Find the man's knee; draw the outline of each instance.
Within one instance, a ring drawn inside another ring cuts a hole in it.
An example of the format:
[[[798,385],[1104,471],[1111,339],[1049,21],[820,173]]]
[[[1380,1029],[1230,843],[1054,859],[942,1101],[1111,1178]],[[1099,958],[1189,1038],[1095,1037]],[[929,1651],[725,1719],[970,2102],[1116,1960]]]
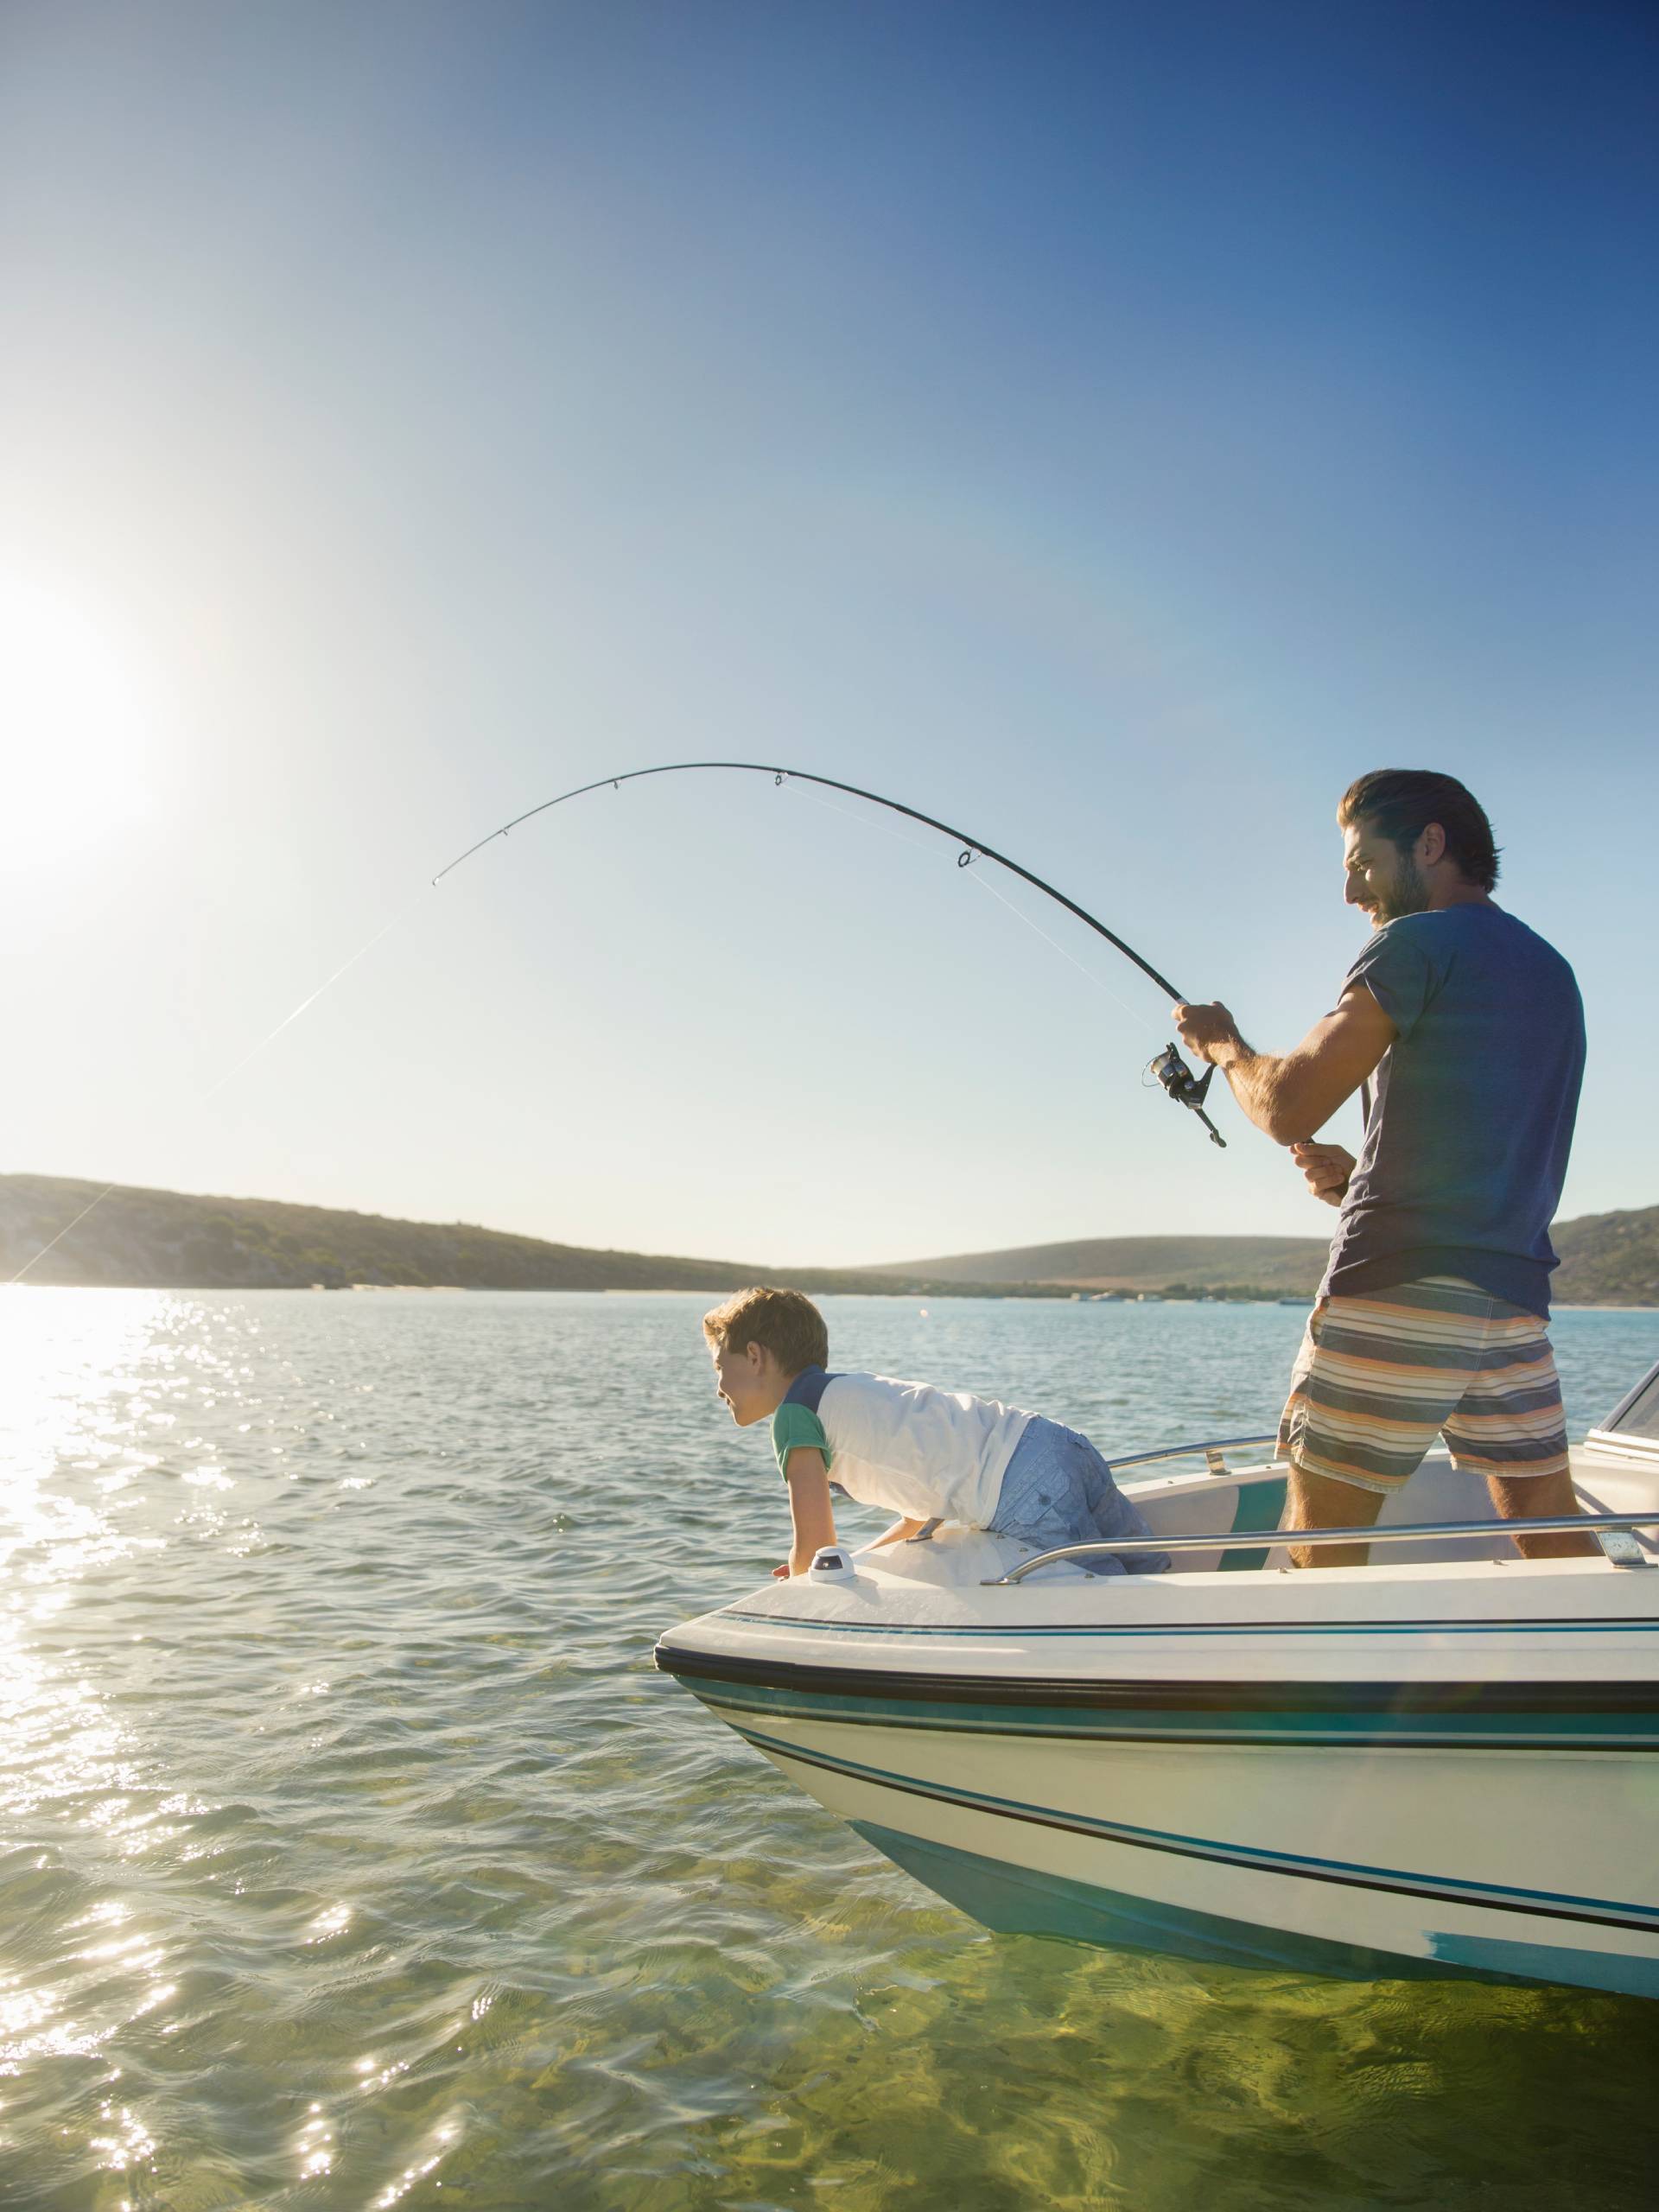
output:
[[[1287,1479],[1287,1510],[1286,1525],[1287,1530],[1371,1526],[1376,1522],[1385,1500],[1382,1494],[1306,1469],[1293,1460]],[[1291,1561],[1297,1567],[1332,1567],[1367,1564],[1369,1548],[1365,1544],[1300,1546],[1290,1545]]]
[[[1579,1517],[1582,1512],[1568,1469],[1558,1469],[1544,1476],[1514,1478],[1489,1475],[1488,1486],[1497,1514],[1503,1519]],[[1594,1555],[1600,1548],[1592,1535],[1565,1532],[1558,1534],[1517,1535],[1513,1540],[1523,1557],[1531,1559]]]

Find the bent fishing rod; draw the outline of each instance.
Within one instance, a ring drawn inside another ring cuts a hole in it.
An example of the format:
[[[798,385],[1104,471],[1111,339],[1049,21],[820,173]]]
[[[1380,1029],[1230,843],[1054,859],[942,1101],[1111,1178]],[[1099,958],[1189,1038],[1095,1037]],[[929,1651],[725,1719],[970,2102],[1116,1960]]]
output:
[[[1058,888],[1006,855],[931,815],[874,791],[810,772],[748,761],[723,760],[671,763],[606,776],[553,798],[520,814],[468,848],[432,877],[434,886],[487,845],[549,810],[597,791],[658,775],[723,770],[772,775],[778,787],[789,781],[813,784],[871,803],[936,830],[959,844],[958,868],[968,868],[977,855],[995,862],[1058,904],[1128,959],[1173,1001],[1185,997],[1123,938]],[[1196,1114],[1217,1147],[1226,1147],[1204,1107],[1215,1070],[1211,1065],[1199,1080],[1172,1043],[1149,1064],[1149,1071],[1170,1097]]]

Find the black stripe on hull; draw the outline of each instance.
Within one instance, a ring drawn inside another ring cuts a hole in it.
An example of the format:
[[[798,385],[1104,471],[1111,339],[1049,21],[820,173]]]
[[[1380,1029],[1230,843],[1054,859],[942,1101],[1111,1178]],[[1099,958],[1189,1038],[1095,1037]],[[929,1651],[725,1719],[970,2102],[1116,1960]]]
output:
[[[1273,1681],[986,1676],[827,1666],[669,1648],[658,1643],[654,1655],[658,1669],[690,1683],[705,1681],[817,1695],[1020,1709],[1245,1713],[1367,1713],[1468,1718],[1492,1715],[1659,1715],[1659,1681]]]

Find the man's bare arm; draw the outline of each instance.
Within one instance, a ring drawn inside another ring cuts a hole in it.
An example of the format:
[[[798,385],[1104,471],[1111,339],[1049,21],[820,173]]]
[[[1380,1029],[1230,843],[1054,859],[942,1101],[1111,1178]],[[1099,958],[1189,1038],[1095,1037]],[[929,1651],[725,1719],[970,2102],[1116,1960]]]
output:
[[[1276,1056],[1255,1052],[1243,1039],[1229,1011],[1221,1005],[1178,1005],[1173,1014],[1183,1040],[1194,1053],[1220,1068],[1243,1111],[1275,1142],[1287,1146],[1308,1141],[1377,1065],[1398,1035],[1394,1025],[1363,983],[1349,986],[1334,1010],[1322,1018],[1289,1053]]]

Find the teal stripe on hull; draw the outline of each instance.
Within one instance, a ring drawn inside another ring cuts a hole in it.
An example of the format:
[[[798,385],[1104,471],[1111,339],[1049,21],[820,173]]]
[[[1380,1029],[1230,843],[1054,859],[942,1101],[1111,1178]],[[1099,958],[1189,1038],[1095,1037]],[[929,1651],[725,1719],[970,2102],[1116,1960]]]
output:
[[[854,1830],[914,1878],[993,1931],[1037,1936],[1214,1964],[1287,1969],[1347,1980],[1462,1979],[1516,1984],[1556,1983],[1659,1998],[1659,1962],[1605,1953],[1468,1936],[1430,1936],[1434,1955],[1427,1959],[1340,1942],[1135,1897],[919,1839],[866,1821],[854,1821]]]
[[[798,1690],[763,1684],[715,1683],[687,1676],[684,1686],[722,1718],[733,1713],[784,1714],[815,1720],[1006,1736],[1037,1735],[1096,1740],[1217,1742],[1304,1748],[1319,1746],[1645,1751],[1659,1749],[1659,1714],[1572,1713],[1541,1718],[1523,1713],[1320,1712],[1275,1713],[1125,1708],[1097,1710],[1030,1706],[959,1704]]]
[[[1585,1949],[1570,1949],[1498,1938],[1437,1933],[1430,1937],[1435,1959],[1458,1971],[1478,1974],[1484,1979],[1559,1983],[1659,2000],[1659,1961]]]
[[[1230,1534],[1262,1534],[1279,1529],[1286,1502],[1287,1489],[1287,1478],[1241,1485]],[[1219,1571],[1261,1571],[1265,1566],[1269,1554],[1264,1548],[1227,1549],[1219,1560]]]

